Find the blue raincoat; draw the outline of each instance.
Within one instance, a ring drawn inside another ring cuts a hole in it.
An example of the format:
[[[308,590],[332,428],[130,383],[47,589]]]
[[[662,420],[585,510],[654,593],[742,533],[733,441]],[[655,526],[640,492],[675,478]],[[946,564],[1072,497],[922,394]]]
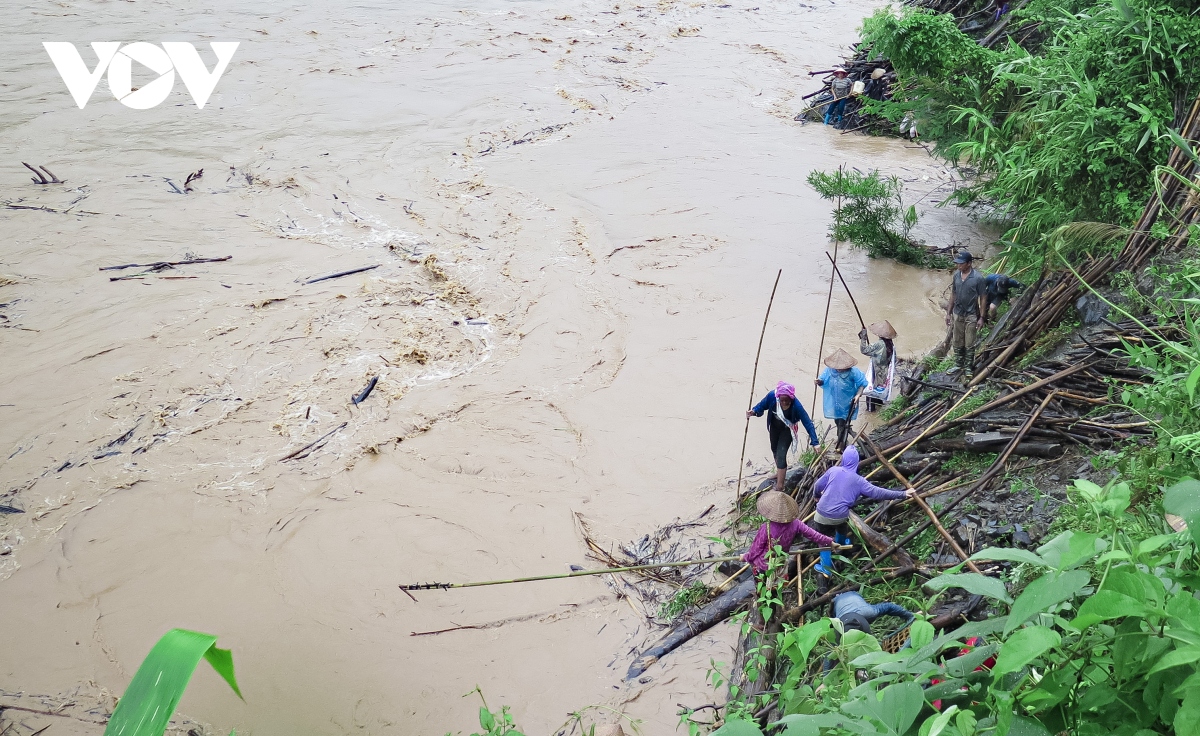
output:
[[[857,402],[851,407],[852,400],[859,390],[867,388],[868,382],[864,373],[858,367],[853,367],[846,371],[839,371],[826,367],[820,375],[823,392],[823,412],[826,419],[855,419],[857,415]]]

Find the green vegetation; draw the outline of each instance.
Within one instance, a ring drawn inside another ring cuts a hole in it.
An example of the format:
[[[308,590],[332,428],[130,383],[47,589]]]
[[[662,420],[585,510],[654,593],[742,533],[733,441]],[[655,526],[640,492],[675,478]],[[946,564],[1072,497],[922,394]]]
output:
[[[105,736],[162,736],[200,660],[205,659],[229,685],[238,697],[242,697],[235,677],[231,652],[215,647],[217,637],[183,629],[173,629],[162,636],[146,656],[117,705],[105,729]]]
[[[479,694],[482,704],[479,710],[479,721],[482,731],[470,736],[524,736],[515,725],[508,706],[503,706],[498,713],[490,711],[482,692],[478,686],[462,697],[468,697],[473,694]]]
[[[961,404],[946,416],[946,421],[951,421],[967,414],[985,405],[995,399],[998,394],[998,389],[988,387],[978,390],[970,396],[965,399]]]
[[[658,614],[659,618],[670,621],[697,605],[707,597],[709,589],[703,582],[695,581],[689,585],[681,587],[670,599],[662,603]]]
[[[1142,305],[1148,311],[1140,321],[1158,338],[1138,344],[1124,340],[1123,351],[1129,356],[1131,364],[1149,371],[1152,380],[1144,383],[1124,382],[1115,385],[1121,401],[1155,426],[1156,443],[1150,447],[1128,449],[1116,460],[1116,467],[1139,487],[1153,487],[1200,473],[1200,402],[1197,397],[1200,386],[1200,287],[1200,259],[1193,258],[1147,270],[1153,290],[1150,296],[1141,297]],[[1132,316],[1127,310],[1117,307],[1127,316]]]
[[[998,457],[998,453],[985,453],[961,451],[953,454],[942,467],[948,472],[953,472],[968,476],[979,475],[986,471],[995,461]]]
[[[865,249],[872,258],[887,257],[905,263],[932,268],[948,268],[951,262],[945,257],[934,254],[909,238],[909,232],[917,221],[917,214],[914,206],[904,207],[901,198],[902,184],[897,176],[885,177],[877,169],[867,174],[839,169],[834,172],[812,171],[806,181],[825,199],[839,202],[835,210],[831,235],[835,240],[848,241],[856,247]]]
[[[911,401],[907,395],[901,394],[886,405],[879,413],[879,419],[886,422],[903,414],[908,412]]]
[[[784,630],[775,641],[784,675],[779,689],[761,698],[775,698],[782,715],[775,724],[787,736],[830,734],[864,736],[1000,736],[1067,732],[1079,736],[1137,736],[1166,733],[1188,736],[1200,735],[1200,578],[1200,482],[1189,479],[1167,490],[1163,506],[1187,519],[1193,534],[1171,532],[1162,521],[1129,509],[1132,492],[1128,483],[1112,483],[1103,488],[1083,480],[1075,483],[1086,527],[1097,531],[1067,530],[1035,550],[988,548],[974,555],[975,559],[1015,562],[1014,586],[977,574],[952,572],[929,581],[928,589],[962,588],[987,597],[1008,614],[969,624],[936,638],[932,625],[919,619],[911,626],[910,647],[890,655],[871,634],[841,630],[840,622],[829,618]],[[750,716],[763,702],[731,705],[719,736],[760,736],[762,732]],[[970,636],[982,639],[975,646],[963,646]]]
[[[881,10],[863,23],[863,38],[879,53],[889,58],[908,93],[903,99],[872,103],[872,111],[898,122],[907,112],[915,113],[924,134],[935,142],[935,153],[950,164],[973,170],[975,184],[958,190],[952,198],[958,203],[983,202],[991,205],[997,219],[1010,225],[1005,237],[1013,265],[1040,265],[1048,233],[1075,220],[1132,226],[1153,191],[1154,166],[1166,160],[1173,140],[1169,130],[1182,116],[1200,88],[1200,17],[1192,0],[1033,0],[1014,12],[1014,23],[1038,22],[1041,42],[1033,53],[1015,44],[988,50],[957,29],[954,17],[912,8]]]

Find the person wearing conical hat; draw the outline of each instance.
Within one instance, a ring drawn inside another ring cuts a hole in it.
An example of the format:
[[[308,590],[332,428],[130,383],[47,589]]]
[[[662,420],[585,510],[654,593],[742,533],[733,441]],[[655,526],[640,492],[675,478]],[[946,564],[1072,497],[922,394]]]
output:
[[[812,420],[796,397],[795,388],[792,384],[780,380],[775,390],[771,391],[756,405],[746,413],[747,418],[767,413],[767,426],[771,449],[776,463],[776,477],[774,490],[783,491],[786,473],[788,452],[794,443],[799,450],[798,425],[802,424],[808,435],[812,446],[818,446],[819,442]]]
[[[824,124],[828,125],[836,117],[835,124],[840,124],[851,93],[853,83],[849,78],[846,70],[840,68],[833,70],[834,78],[830,83],[830,89],[833,99],[827,108],[824,118]]]
[[[891,400],[893,391],[896,366],[896,354],[893,341],[897,334],[889,321],[885,320],[870,325],[870,332],[881,338],[875,342],[868,344],[868,329],[859,330],[860,353],[871,358],[868,375],[869,386],[865,393],[868,412],[873,412],[882,404]]]
[[[744,561],[750,564],[756,573],[766,572],[768,568],[767,556],[776,545],[788,550],[797,536],[803,536],[818,546],[832,546],[833,539],[814,530],[799,519],[799,508],[797,502],[789,495],[775,491],[767,491],[760,495],[757,504],[758,513],[768,520],[761,525],[750,547],[742,557]]]
[[[823,388],[823,411],[825,418],[834,420],[838,432],[837,439],[837,450],[845,449],[852,422],[857,416],[857,396],[870,385],[863,372],[857,368],[855,359],[840,347],[823,361],[826,366],[816,381],[816,385]]]

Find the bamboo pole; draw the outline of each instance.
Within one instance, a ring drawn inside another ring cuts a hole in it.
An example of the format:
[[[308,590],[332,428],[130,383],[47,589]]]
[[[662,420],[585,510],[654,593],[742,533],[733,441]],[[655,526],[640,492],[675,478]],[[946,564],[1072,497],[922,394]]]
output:
[[[757,350],[751,382],[748,412],[753,408],[755,392],[756,376],[766,329],[773,301],[781,275],[783,269],[779,269],[774,283],[764,319]],[[744,458],[748,436],[750,417],[746,416],[742,448],[739,463],[739,470],[737,483],[735,487],[735,498],[741,497],[741,482],[744,470]]]
[[[945,529],[937,515],[924,500],[916,489],[908,480],[883,454],[876,444],[872,441],[868,435],[864,435],[863,439],[879,458],[881,463],[912,493],[910,497],[925,513],[943,538],[972,572],[980,573],[979,568],[970,560],[969,556]]]
[[[862,329],[867,329],[865,322],[854,298],[840,271],[832,257],[826,251],[826,255],[832,263],[834,272],[843,286],[859,319]]]
[[[722,592],[748,569],[749,569],[751,564],[747,563],[721,583],[714,587],[709,593],[713,595],[718,594]]]
[[[798,600],[798,605],[803,605],[804,596],[803,593],[803,562],[800,554],[796,554],[796,584]]]
[[[463,583],[438,583],[400,584],[400,590],[411,590],[452,589],[562,579],[586,576],[685,566],[701,565],[732,561],[741,561],[742,557],[737,555],[702,559],[648,564],[632,566],[573,571],[567,573],[498,580]],[[835,544],[831,546],[800,549],[796,554],[806,554],[847,549],[851,546]]]
[[[834,283],[834,273],[831,274],[825,313],[814,378],[818,378],[821,372],[821,364],[823,357],[823,349],[826,333]],[[834,254],[830,259],[836,268],[839,241],[834,238]],[[814,382],[814,390],[812,406],[814,415],[816,412],[818,388]],[[841,197],[839,194],[835,211],[840,211],[841,205]],[[839,180],[843,179],[844,167],[839,166]]]

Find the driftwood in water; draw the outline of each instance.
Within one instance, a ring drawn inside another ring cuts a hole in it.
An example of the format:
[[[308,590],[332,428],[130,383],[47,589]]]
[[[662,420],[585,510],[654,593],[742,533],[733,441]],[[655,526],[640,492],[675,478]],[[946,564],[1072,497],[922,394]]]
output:
[[[309,279],[302,283],[306,285],[319,282],[338,278],[368,271],[378,268],[379,264],[352,269],[336,273]]]
[[[360,404],[367,399],[377,384],[379,379],[377,376],[371,378],[366,387],[362,391],[352,398],[352,403],[356,405]]]
[[[695,636],[729,617],[756,593],[754,576],[749,576],[692,615],[688,616],[654,644],[642,652],[631,664],[627,672],[626,680],[638,677],[657,661]]]
[[[103,271],[108,270],[121,270],[131,268],[146,268],[152,271],[159,271],[176,266],[203,263],[209,263],[222,262],[231,260],[232,256],[214,258],[195,258],[172,262],[161,261],[157,262],[140,264],[136,263],[125,264],[114,266],[101,267],[97,270]]]

